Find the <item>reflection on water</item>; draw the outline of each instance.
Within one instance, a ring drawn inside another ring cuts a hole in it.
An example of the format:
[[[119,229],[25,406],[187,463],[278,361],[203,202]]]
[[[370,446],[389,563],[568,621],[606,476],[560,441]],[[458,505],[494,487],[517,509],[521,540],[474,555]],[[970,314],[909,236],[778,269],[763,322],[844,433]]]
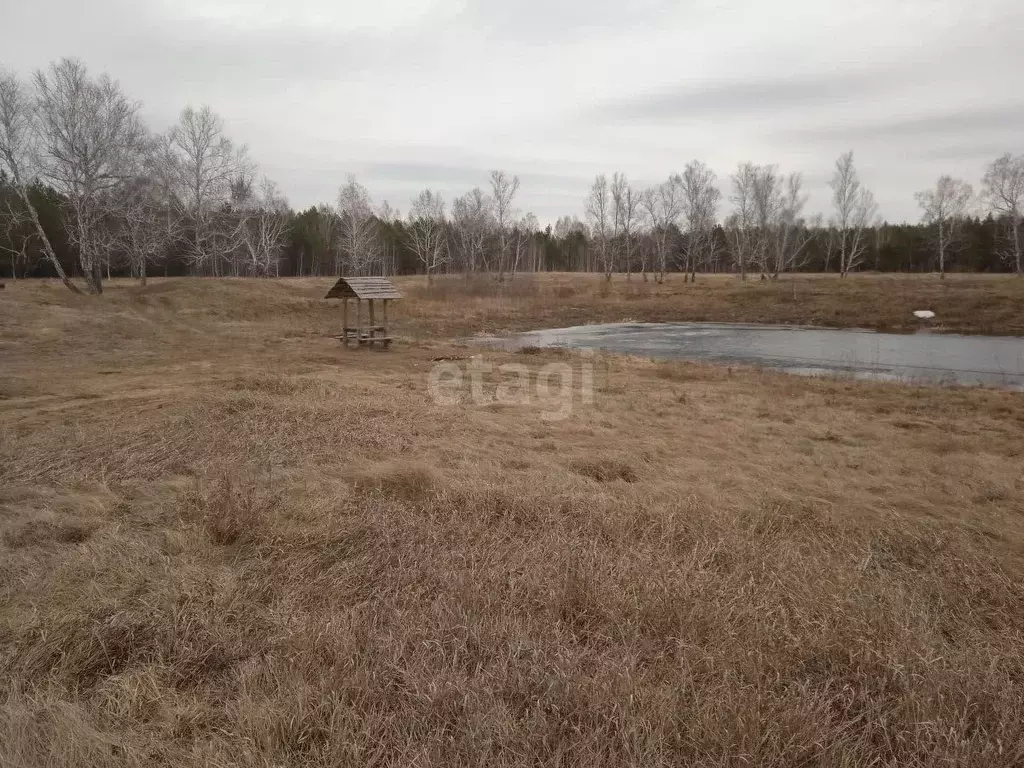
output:
[[[517,348],[525,346],[590,348],[625,354],[737,364],[752,364],[804,375],[843,375],[859,379],[970,385],[985,385],[1024,390],[1024,337],[993,337],[934,334],[899,335],[856,330],[815,329],[784,326],[695,323],[660,324],[624,323],[541,330],[508,337],[485,339],[485,343]]]

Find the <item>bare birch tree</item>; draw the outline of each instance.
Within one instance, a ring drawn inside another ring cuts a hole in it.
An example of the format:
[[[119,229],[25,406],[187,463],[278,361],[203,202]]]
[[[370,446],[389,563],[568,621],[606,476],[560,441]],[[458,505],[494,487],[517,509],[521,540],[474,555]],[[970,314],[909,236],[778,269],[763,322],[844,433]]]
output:
[[[437,269],[449,261],[450,255],[447,238],[444,201],[441,195],[426,188],[413,200],[406,229],[409,247],[417,256],[430,282]]]
[[[278,189],[275,183],[264,177],[261,182],[258,192],[251,197],[242,208],[241,237],[246,260],[246,272],[251,275],[268,276],[278,276],[280,255],[288,229],[288,203]]]
[[[678,221],[682,211],[681,176],[672,174],[669,179],[657,187],[646,190],[643,195],[642,205],[650,224],[654,258],[658,272],[656,280],[659,284],[663,283],[667,268],[668,256],[672,246],[674,235],[678,227]]]
[[[754,247],[751,253],[752,263],[757,266],[763,281],[772,271],[772,264],[775,254],[774,243],[776,226],[781,214],[782,204],[781,184],[782,180],[775,165],[758,166],[753,185],[754,219]]]
[[[539,225],[536,216],[531,212],[522,217],[515,225],[512,237],[512,255],[510,271],[513,278],[519,269],[523,259],[531,249],[535,235],[539,229]]]
[[[102,293],[102,264],[113,243],[108,221],[117,214],[112,208],[121,197],[117,189],[130,182],[140,170],[146,135],[138,113],[139,105],[127,99],[116,82],[104,74],[93,80],[82,63],[71,59],[63,59],[44,70],[39,70],[34,74],[38,165],[39,175],[63,197],[62,207],[69,239],[77,248],[81,267],[90,293]]]
[[[499,281],[503,280],[509,251],[511,227],[515,217],[512,204],[520,185],[518,176],[509,177],[504,171],[495,170],[491,172],[490,179],[492,194],[498,250],[498,273]]]
[[[631,187],[625,174],[615,172],[610,187],[613,226],[612,239],[614,247],[622,254],[627,280],[631,279],[634,238],[639,219],[641,195]]]
[[[853,152],[851,151],[840,156],[836,163],[834,173],[830,183],[833,194],[832,200],[835,211],[834,223],[837,231],[840,261],[840,274],[843,278],[851,271],[855,270],[862,262],[868,246],[866,231],[874,222],[877,216],[877,206],[871,192],[863,188],[853,162]]]
[[[947,253],[967,212],[973,196],[973,190],[970,184],[943,174],[939,179],[934,189],[920,191],[914,195],[923,212],[922,219],[924,223],[935,227],[936,243],[940,277],[944,279]]]
[[[10,258],[11,274],[11,279],[17,279],[19,264],[25,276],[28,266],[28,248],[35,235],[31,231],[31,219],[29,214],[24,208],[20,200],[4,199],[0,211],[0,252],[6,252]],[[0,177],[0,182],[6,182],[4,178]]]
[[[776,212],[776,219],[772,225],[772,258],[768,265],[770,278],[774,280],[778,279],[779,274],[797,269],[805,264],[809,255],[808,247],[814,238],[814,232],[821,224],[820,215],[809,225],[802,219],[801,215],[808,198],[802,192],[802,176],[796,172],[785,177],[778,193],[778,203],[774,208]]]
[[[80,293],[79,288],[67,276],[42,225],[37,211],[30,197],[30,187],[35,177],[33,158],[35,154],[35,134],[33,122],[34,107],[29,91],[14,74],[0,70],[0,169],[4,170],[10,178],[10,182],[41,244],[44,255],[66,287],[76,293]]]
[[[986,170],[982,184],[982,197],[991,212],[998,217],[1004,219],[1009,230],[1008,239],[1009,245],[1004,255],[1013,265],[1018,276],[1024,276],[1024,258],[1022,258],[1022,223],[1024,223],[1024,155],[1014,157],[1009,152],[994,161]]]
[[[689,162],[680,178],[681,203],[685,227],[684,271],[688,274],[688,279],[695,281],[697,267],[707,262],[710,251],[714,244],[714,226],[721,194],[716,185],[716,177],[713,171],[702,162],[696,160]]]
[[[599,260],[607,281],[611,280],[614,263],[613,255],[609,246],[610,222],[612,215],[612,204],[607,177],[603,174],[599,174],[595,179],[586,202],[586,214],[591,226],[591,235],[597,246]]]
[[[739,272],[741,280],[746,280],[747,267],[759,251],[760,241],[757,229],[758,214],[756,199],[761,168],[748,161],[739,165],[737,171],[731,176],[732,194],[730,198],[735,210],[726,220],[726,229],[733,258]]]
[[[486,262],[486,247],[488,238],[494,227],[493,207],[491,199],[485,195],[480,188],[476,187],[461,197],[454,199],[452,206],[452,220],[455,234],[458,239],[462,268],[467,274],[475,272]]]
[[[357,181],[355,176],[349,175],[347,183],[339,190],[338,203],[338,210],[341,226],[340,244],[347,257],[349,274],[358,274],[379,262],[381,254],[381,243],[378,222],[374,214],[371,197],[367,189]]]
[[[188,106],[181,114],[179,122],[172,132],[173,145],[177,156],[178,184],[192,234],[188,256],[189,260],[198,267],[209,265],[214,275],[219,273],[219,257],[237,248],[240,231],[237,222],[223,214],[231,200],[233,183],[252,177],[253,169],[245,146],[237,147],[225,136],[223,122],[207,105],[197,109]]]
[[[170,249],[185,242],[185,234],[180,201],[175,195],[176,157],[173,152],[169,135],[159,135],[147,139],[142,171],[130,184],[124,192],[124,198],[121,204],[122,220],[118,229],[118,246],[127,258],[131,274],[144,286],[147,281],[148,266],[166,257]]]

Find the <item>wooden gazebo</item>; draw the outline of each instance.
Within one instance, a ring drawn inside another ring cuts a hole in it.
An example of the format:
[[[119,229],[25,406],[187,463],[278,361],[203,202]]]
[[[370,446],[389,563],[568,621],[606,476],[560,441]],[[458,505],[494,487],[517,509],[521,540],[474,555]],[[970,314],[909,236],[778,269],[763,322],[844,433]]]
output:
[[[343,304],[343,326],[341,335],[335,336],[347,346],[351,340],[359,345],[381,343],[383,347],[387,348],[392,340],[388,332],[388,302],[403,298],[389,278],[374,276],[370,277],[341,277],[324,298],[331,299],[341,299]],[[348,301],[354,298],[356,305],[355,326],[349,326]],[[363,325],[362,308],[362,301],[368,301],[368,325]],[[382,302],[382,322],[378,324],[374,307],[377,301]]]

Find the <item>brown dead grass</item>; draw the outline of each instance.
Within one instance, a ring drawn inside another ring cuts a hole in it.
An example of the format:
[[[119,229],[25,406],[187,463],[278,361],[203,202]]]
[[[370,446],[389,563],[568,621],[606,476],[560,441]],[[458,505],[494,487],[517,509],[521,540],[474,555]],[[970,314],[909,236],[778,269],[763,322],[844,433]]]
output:
[[[695,284],[683,283],[680,275],[670,275],[662,286],[634,275],[628,283],[621,274],[608,284],[603,275],[583,274],[521,275],[502,284],[487,276],[437,278],[431,284],[413,279],[400,282],[416,300],[408,309],[419,329],[445,336],[456,330],[463,335],[628,320],[647,322],[688,321],[800,324],[828,327],[856,327],[890,331],[914,331],[922,325],[911,313],[929,308],[938,315],[932,327],[944,331],[977,334],[1024,335],[1024,281],[1008,275],[950,275],[943,281],[934,276],[887,274],[856,275],[842,280],[834,275],[792,275],[775,282],[753,279],[743,282],[731,275],[701,275]]]
[[[454,335],[593,319],[654,319],[709,310],[682,285],[614,287],[601,298],[599,281],[554,276],[517,295],[433,299],[431,289],[403,280],[412,297],[397,310],[399,340],[389,352],[343,351],[327,337],[339,313],[318,300],[329,281],[154,281],[145,291],[121,282],[102,299],[71,296],[57,286],[9,282],[0,313],[0,766],[267,765],[926,765],[1015,766],[1024,760],[1024,407],[1021,394],[805,379],[765,372],[598,356],[595,401],[552,423],[531,406],[439,407],[426,394],[432,358],[474,355],[443,340]],[[991,287],[994,318],[1017,284],[949,279],[972,296]],[[574,360],[536,349],[531,355],[484,352],[494,363]],[[708,301],[724,308],[736,287],[707,280]],[[810,309],[776,308],[765,319],[794,321]],[[869,276],[846,284],[864,295],[884,280]],[[809,277],[797,287],[809,295],[823,285]],[[840,298],[840,318],[863,313]],[[906,281],[908,294],[934,290]]]

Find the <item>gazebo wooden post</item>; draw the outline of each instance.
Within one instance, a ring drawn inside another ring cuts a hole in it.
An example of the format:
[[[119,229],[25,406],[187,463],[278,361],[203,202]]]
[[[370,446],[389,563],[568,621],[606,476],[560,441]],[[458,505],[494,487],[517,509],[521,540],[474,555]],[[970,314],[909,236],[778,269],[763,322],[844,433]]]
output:
[[[342,298],[343,308],[343,331],[342,335],[344,344],[347,346],[348,342],[348,333],[349,329],[348,322],[348,298]]]
[[[360,336],[362,320],[361,317],[361,310],[362,300],[357,298],[356,303],[357,308],[356,313],[356,321],[355,336],[357,347],[361,342]]]
[[[371,347],[373,346],[376,328],[375,311],[375,301],[371,298],[369,301],[369,319],[368,338],[368,342]]]

